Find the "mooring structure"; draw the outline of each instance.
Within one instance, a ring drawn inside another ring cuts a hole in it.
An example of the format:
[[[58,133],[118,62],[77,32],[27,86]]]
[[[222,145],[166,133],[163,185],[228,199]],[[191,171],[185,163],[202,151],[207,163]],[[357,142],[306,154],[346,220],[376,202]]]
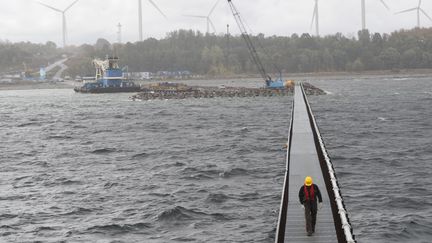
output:
[[[277,243],[302,242],[339,243],[356,243],[337,179],[331,160],[327,152],[302,84],[295,85],[292,112],[287,145],[286,168],[280,209],[275,241]],[[307,236],[305,228],[305,218],[303,209],[301,207],[298,196],[299,190],[306,176],[311,176],[313,180],[320,188],[323,199],[323,206],[318,212],[316,227],[315,232],[312,236]]]

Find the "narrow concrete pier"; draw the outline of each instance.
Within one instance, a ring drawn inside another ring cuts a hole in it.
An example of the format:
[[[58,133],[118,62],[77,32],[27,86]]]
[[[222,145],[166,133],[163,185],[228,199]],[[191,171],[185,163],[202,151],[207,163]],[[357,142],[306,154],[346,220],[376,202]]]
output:
[[[339,218],[336,200],[328,171],[328,166],[325,161],[328,157],[324,148],[320,148],[320,136],[308,103],[301,85],[295,85],[295,90],[287,153],[287,163],[283,193],[276,238],[276,243],[289,242],[318,242],[322,243],[349,242],[356,242],[352,239],[352,235],[345,236],[343,227]],[[318,211],[315,232],[312,236],[307,236],[305,225],[305,219],[304,212],[299,201],[298,193],[300,188],[303,185],[305,176],[312,176],[314,184],[319,185],[323,199],[323,207]],[[349,228],[347,234],[351,233],[351,225],[344,225]],[[337,196],[341,198],[338,191]],[[329,187],[331,190],[329,194]]]

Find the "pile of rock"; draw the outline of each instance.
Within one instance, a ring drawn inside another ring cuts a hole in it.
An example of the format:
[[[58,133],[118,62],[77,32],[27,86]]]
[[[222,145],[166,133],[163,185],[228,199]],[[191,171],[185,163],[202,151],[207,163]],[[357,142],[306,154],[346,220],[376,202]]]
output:
[[[257,88],[231,87],[225,87],[221,88],[215,87],[193,86],[188,86],[183,84],[163,83],[155,85],[151,85],[142,88],[141,92],[131,97],[132,100],[143,100],[166,99],[175,99],[198,98],[232,97],[259,97],[284,96],[293,94],[294,86],[293,84],[283,89]],[[305,82],[304,87],[307,94],[318,95],[326,94],[321,90]]]

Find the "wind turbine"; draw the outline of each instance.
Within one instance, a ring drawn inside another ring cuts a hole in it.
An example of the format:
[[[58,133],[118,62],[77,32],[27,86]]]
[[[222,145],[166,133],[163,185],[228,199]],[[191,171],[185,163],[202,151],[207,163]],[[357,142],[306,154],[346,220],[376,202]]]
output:
[[[316,32],[316,36],[319,37],[319,19],[318,4],[318,0],[315,0],[315,5],[312,19],[311,26],[311,30],[314,22],[315,22]]]
[[[415,8],[413,8],[405,10],[395,13],[396,14],[404,13],[406,12],[417,11],[417,25],[419,29],[420,27],[420,13],[423,13],[428,19],[432,21],[432,19],[421,7],[422,0],[419,0],[418,6]]]
[[[206,33],[209,33],[210,25],[212,28],[214,33],[215,31],[216,33],[216,29],[213,23],[210,18],[211,15],[214,11],[220,0],[217,0],[211,9],[207,16],[201,15],[183,15],[187,17],[192,17],[197,18],[206,19],[207,24],[207,28]]]
[[[143,35],[142,18],[142,0],[138,0],[138,7],[139,25],[139,41],[143,41]],[[153,0],[148,0],[159,13],[166,19],[167,19],[167,17],[156,4]]]
[[[62,14],[62,31],[63,43],[63,47],[66,47],[67,29],[66,22],[66,18],[65,14],[73,5],[79,1],[80,0],[75,0],[75,1],[68,6],[68,7],[63,10],[58,9],[43,3],[39,2],[37,2],[41,5],[53,10]]]
[[[365,1],[367,0],[361,0],[362,19],[362,30],[366,30],[366,5]],[[387,10],[391,10],[390,9],[387,4],[386,4],[384,0],[380,0],[380,2],[384,5]]]

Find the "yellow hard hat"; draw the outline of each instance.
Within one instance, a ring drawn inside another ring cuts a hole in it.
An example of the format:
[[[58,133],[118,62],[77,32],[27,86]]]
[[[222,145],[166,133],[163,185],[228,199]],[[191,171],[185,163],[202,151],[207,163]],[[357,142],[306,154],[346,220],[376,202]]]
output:
[[[312,184],[312,177],[308,176],[305,178],[304,184],[307,186],[311,186]]]

